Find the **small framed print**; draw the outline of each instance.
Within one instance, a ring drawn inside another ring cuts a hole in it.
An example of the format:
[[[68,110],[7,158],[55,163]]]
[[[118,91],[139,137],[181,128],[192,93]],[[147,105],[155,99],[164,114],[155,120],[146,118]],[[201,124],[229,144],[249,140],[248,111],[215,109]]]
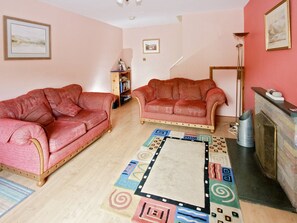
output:
[[[283,49],[287,49],[291,48],[291,38],[290,15],[290,4],[289,0],[283,0],[275,6],[265,14],[265,35],[266,49],[267,51],[274,50]]]
[[[145,54],[149,54],[160,53],[160,39],[146,39],[144,40],[143,41],[143,53]]]
[[[51,29],[50,25],[17,18],[6,16],[3,17],[4,27],[4,56],[5,60],[18,59],[51,59]]]

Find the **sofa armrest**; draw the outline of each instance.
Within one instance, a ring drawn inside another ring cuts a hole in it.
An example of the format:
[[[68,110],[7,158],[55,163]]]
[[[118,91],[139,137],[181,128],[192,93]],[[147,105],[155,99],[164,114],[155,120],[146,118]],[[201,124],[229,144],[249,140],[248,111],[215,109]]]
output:
[[[155,99],[155,95],[154,90],[153,88],[147,85],[140,87],[136,89],[132,92],[132,96],[138,99],[142,106],[143,107],[144,107],[146,103],[151,101]]]
[[[219,88],[213,88],[207,92],[206,99],[207,115],[207,119],[208,123],[214,124],[214,119],[216,108],[218,105],[222,105],[223,103],[227,103],[227,100],[225,94],[223,90]]]
[[[13,144],[20,146],[25,146],[25,147],[33,145],[35,146],[31,148],[35,148],[38,150],[31,151],[27,150],[26,153],[32,153],[32,158],[37,154],[39,155],[39,159],[42,164],[43,169],[42,172],[47,168],[49,157],[49,152],[48,141],[47,136],[42,126],[38,124],[32,122],[28,122],[14,119],[0,119],[0,134],[5,137],[1,137],[1,143],[6,144],[6,143]]]
[[[116,98],[113,94],[109,93],[93,92],[82,92],[82,93],[79,98],[78,104],[81,108],[91,110],[102,110],[106,111],[107,114],[109,118],[110,118],[112,103],[115,102]]]
[[[8,143],[13,133],[20,127],[26,124],[26,122],[18,120],[7,118],[1,118],[0,121],[0,143]]]

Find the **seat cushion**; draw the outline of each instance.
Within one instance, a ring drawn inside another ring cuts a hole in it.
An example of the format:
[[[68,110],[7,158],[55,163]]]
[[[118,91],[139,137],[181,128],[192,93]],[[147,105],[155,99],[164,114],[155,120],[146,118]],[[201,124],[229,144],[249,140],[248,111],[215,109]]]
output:
[[[173,114],[174,106],[177,100],[163,99],[157,99],[150,102],[145,105],[145,111],[147,112],[160,113],[169,114]]]
[[[61,150],[61,149],[74,141],[78,138],[86,133],[86,128],[84,124],[80,122],[62,121],[58,120],[53,122],[47,126],[45,128],[48,137],[49,143],[49,149],[51,153]]]
[[[96,126],[107,119],[108,118],[106,112],[104,111],[94,111],[83,109],[77,115],[73,117],[66,116],[62,116],[58,117],[58,120],[71,121],[80,122],[85,124],[87,129],[88,130],[89,130]]]
[[[180,99],[175,105],[174,110],[174,114],[181,115],[190,116],[201,117],[205,117],[206,115],[206,103],[202,101],[198,100],[184,100]]]

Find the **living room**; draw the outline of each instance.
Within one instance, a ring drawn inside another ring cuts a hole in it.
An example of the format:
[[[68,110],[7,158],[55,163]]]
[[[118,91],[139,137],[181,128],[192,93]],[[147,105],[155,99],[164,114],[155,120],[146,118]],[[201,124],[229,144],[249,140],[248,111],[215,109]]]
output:
[[[49,4],[45,1],[31,0],[22,1],[14,0],[3,0],[0,4],[0,15],[14,17],[51,25],[51,60],[4,60],[4,53],[0,52],[0,72],[2,76],[0,86],[0,101],[16,97],[34,89],[50,87],[61,87],[75,83],[80,84],[86,92],[111,92],[110,70],[116,69],[119,58],[122,58],[131,69],[132,75],[132,90],[144,85],[152,78],[163,79],[182,77],[197,80],[209,77],[209,66],[233,66],[237,64],[237,54],[235,32],[250,32],[244,41],[245,64],[244,110],[255,109],[254,93],[250,87],[274,88],[282,92],[286,100],[293,104],[297,105],[297,98],[294,90],[297,83],[294,61],[297,52],[294,46],[297,32],[295,28],[297,5],[294,0],[290,0],[291,20],[291,36],[292,48],[287,50],[265,51],[265,33],[264,14],[280,2],[277,0],[263,2],[252,0],[240,7],[199,12],[182,15],[176,23],[142,27],[120,28],[75,13]],[[100,206],[113,183],[134,154],[154,129],[161,128],[198,133],[196,129],[153,124],[140,125],[137,104],[132,99],[131,103],[112,111],[113,132],[106,134],[86,150],[53,174],[45,185],[39,188],[29,179],[4,171],[0,171],[0,176],[36,190],[29,199],[19,205],[1,218],[0,222],[85,222],[130,222],[125,219],[101,210]],[[241,204],[245,222],[271,222],[272,218],[278,222],[293,222],[297,219],[295,214],[247,203]],[[160,54],[143,54],[142,40],[151,38],[160,38]],[[229,76],[220,77],[216,75],[218,86],[223,86],[227,96],[231,96],[235,85],[228,86]],[[234,101],[230,100],[229,107],[225,105],[217,112],[221,116],[234,116]],[[219,124],[215,133],[224,137],[235,137],[228,133],[225,123]],[[3,41],[3,27],[0,27],[0,42]],[[121,10],[133,5],[132,0],[130,5],[124,6]],[[130,23],[137,22],[137,18]]]

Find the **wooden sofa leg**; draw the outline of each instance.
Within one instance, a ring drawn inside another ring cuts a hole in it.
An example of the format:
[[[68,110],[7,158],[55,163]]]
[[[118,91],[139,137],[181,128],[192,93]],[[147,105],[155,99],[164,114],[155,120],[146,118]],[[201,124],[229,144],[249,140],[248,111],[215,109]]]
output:
[[[41,187],[42,186],[45,184],[46,180],[47,179],[41,179],[37,182],[37,186]]]
[[[141,124],[143,125],[145,122],[141,120],[140,123]]]

